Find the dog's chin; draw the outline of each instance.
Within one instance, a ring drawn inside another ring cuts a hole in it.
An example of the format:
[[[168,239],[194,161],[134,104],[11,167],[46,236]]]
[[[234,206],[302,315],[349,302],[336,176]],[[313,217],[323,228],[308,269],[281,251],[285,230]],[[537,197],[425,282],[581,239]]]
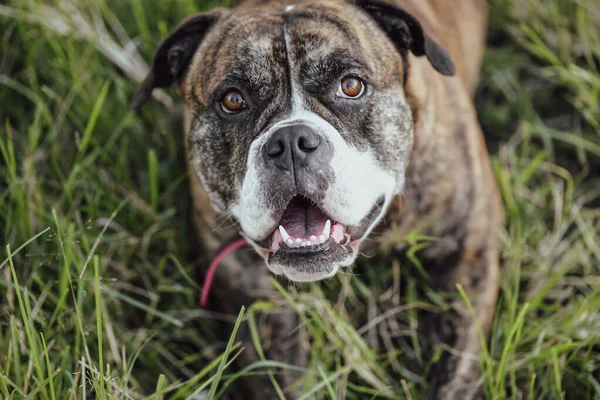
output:
[[[268,264],[269,269],[276,275],[282,275],[291,281],[296,282],[312,282],[331,278],[337,273],[340,267],[339,265],[325,265],[321,268],[317,268],[313,270],[300,270],[295,266],[272,264]]]
[[[316,281],[329,278],[335,275],[341,267],[352,265],[357,256],[359,247],[363,239],[380,218],[383,211],[383,197],[373,205],[372,209],[357,225],[348,226],[331,218],[309,199],[301,196],[295,196],[281,213],[281,218],[266,239],[259,241],[251,241],[252,246],[264,257],[269,268],[274,274],[283,275],[292,281],[301,282]]]
[[[268,254],[266,261],[269,268],[273,273],[284,275],[291,281],[302,282],[316,281],[329,278],[335,275],[340,267],[350,265],[354,260],[356,256],[352,246],[345,244],[337,243],[332,237],[313,251],[306,249],[299,250],[282,247],[276,252]]]

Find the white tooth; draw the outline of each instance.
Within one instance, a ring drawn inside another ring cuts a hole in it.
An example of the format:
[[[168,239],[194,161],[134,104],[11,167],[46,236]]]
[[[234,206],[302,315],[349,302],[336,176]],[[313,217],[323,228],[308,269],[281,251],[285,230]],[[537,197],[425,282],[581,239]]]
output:
[[[325,236],[324,235],[321,235],[319,236],[319,240],[322,244],[325,240]]]
[[[328,219],[324,227],[322,234],[325,238],[329,238],[331,230],[331,221]]]
[[[300,244],[302,243],[302,239],[298,238],[295,239],[296,244]]]
[[[315,235],[311,235],[313,236],[310,236],[311,241],[316,242],[317,238]]]
[[[283,241],[287,244],[291,238],[290,237],[290,236],[282,225],[279,226],[279,231]]]
[[[302,242],[301,246],[306,247],[307,243],[308,242]]]
[[[289,246],[292,246],[294,242],[293,239],[289,238],[286,240],[286,244]]]
[[[311,241],[307,241],[306,244],[307,246],[311,246],[312,244],[312,242]]]

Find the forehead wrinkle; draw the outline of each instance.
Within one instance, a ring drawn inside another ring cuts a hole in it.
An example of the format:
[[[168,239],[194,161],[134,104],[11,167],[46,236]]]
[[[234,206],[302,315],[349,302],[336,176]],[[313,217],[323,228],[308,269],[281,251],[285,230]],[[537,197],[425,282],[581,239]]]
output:
[[[273,48],[273,39],[264,35],[259,38],[248,39],[238,45],[236,52],[237,56],[235,65],[232,71],[232,75],[236,75],[245,80],[251,85],[257,86],[263,84],[273,82],[273,68],[275,67],[271,62],[271,56]]]
[[[318,16],[314,18],[304,17],[292,19],[290,23],[290,31],[295,42],[299,37],[308,36],[319,37],[325,39],[331,44],[340,46],[344,43],[351,43],[356,42],[357,38],[350,28],[342,23],[337,17],[332,17],[324,15]]]
[[[341,33],[344,39],[350,41],[357,40],[349,25],[345,24],[338,16],[325,14],[321,12],[313,12],[309,13],[305,12],[294,15],[291,19],[296,25],[304,25],[315,24],[320,27],[327,25],[338,33]]]
[[[327,22],[323,23],[319,20],[304,19],[302,24],[298,24],[298,29],[304,32],[312,32],[327,38],[332,46],[341,47],[346,47],[358,57],[362,64],[368,67],[371,71],[376,72],[373,77],[378,86],[387,87],[398,78],[402,76],[403,64],[400,55],[391,41],[369,15],[358,8],[344,3],[336,3],[329,1],[308,4],[297,12],[304,10],[305,15],[309,10],[324,16]],[[350,38],[339,27],[344,26],[351,34]],[[316,50],[309,46],[309,51]]]
[[[327,78],[341,78],[341,74],[345,72],[347,73],[354,72],[359,73],[365,79],[370,80],[372,75],[372,71],[369,66],[364,60],[355,58],[351,56],[346,57],[339,55],[340,50],[344,52],[344,49],[339,49],[327,54],[317,54],[313,57],[306,57],[304,61],[300,64],[299,68],[302,74],[304,79],[313,79],[317,81]]]
[[[195,86],[195,95],[200,98],[203,91],[200,86],[205,88],[206,95],[209,95],[219,88],[223,83],[229,81],[233,83],[242,80],[254,90],[274,84],[274,70],[276,66],[271,55],[273,51],[275,33],[281,22],[281,18],[263,18],[251,15],[247,19],[231,19],[219,29],[218,37],[213,39],[208,48],[217,47],[213,53],[205,52],[206,60],[202,55],[197,59],[200,67],[196,68],[198,79],[202,79],[203,84]]]
[[[297,32],[294,38],[298,45],[294,49],[295,67],[298,71],[298,78],[307,83],[311,81],[312,87],[318,82],[324,84],[329,84],[331,79],[341,78],[341,74],[346,71],[353,70],[362,74],[369,80],[373,72],[372,64],[364,54],[361,46],[354,46],[348,41],[344,39],[342,32],[333,33],[322,26],[314,25],[311,30],[305,29],[302,34]]]
[[[368,65],[368,57],[361,56],[365,48],[366,36],[361,34],[361,28],[356,26],[356,18],[350,18],[342,11],[336,9],[332,11],[325,8],[320,8],[313,11],[315,18],[310,18],[306,11],[298,15],[301,17],[292,20],[292,25],[290,31],[294,44],[295,61],[305,58],[317,60],[335,49],[346,49],[346,52],[362,63]]]

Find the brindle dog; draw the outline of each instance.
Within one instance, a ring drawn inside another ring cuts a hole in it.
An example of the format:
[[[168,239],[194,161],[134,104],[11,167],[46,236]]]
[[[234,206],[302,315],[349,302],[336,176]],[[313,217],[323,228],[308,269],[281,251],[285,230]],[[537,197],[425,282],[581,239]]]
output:
[[[268,280],[269,271],[295,281],[313,281],[333,276],[339,269],[353,264],[364,240],[374,229],[384,233],[383,219],[405,233],[418,229],[438,239],[420,253],[436,290],[453,292],[460,283],[472,300],[477,319],[485,333],[490,327],[498,289],[499,239],[504,214],[472,100],[483,53],[487,10],[484,0],[321,1],[298,1],[291,3],[258,0],[244,2],[233,9],[219,8],[187,18],[157,49],[151,71],[132,102],[137,109],[150,99],[153,89],[177,85],[187,105],[186,142],[195,212],[194,219],[204,253],[214,255],[225,242],[240,232],[257,251],[230,256],[218,271],[212,304],[226,312],[234,312],[256,299],[277,295]],[[437,315],[425,334],[448,349],[428,376],[427,391],[429,398],[466,399],[481,396],[478,354],[480,347],[478,330],[463,301],[455,300],[449,310]],[[295,341],[296,315],[291,312],[271,315],[263,341],[270,344],[266,357],[302,366],[307,356]],[[269,384],[253,380],[242,398],[275,398]],[[255,358],[246,331],[241,337],[248,342],[244,363]],[[235,222],[231,228],[221,228],[226,217]],[[286,388],[293,377],[284,375],[280,379]]]

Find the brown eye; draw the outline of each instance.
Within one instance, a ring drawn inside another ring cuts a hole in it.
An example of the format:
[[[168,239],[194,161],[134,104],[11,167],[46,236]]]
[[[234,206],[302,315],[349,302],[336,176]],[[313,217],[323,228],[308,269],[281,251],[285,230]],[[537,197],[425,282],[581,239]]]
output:
[[[343,78],[340,84],[340,87],[338,91],[338,95],[345,98],[358,98],[363,94],[364,90],[364,84],[359,78],[351,76],[346,76],[348,77]]]
[[[235,113],[239,112],[246,107],[246,103],[242,95],[238,90],[233,89],[226,92],[221,103],[222,108],[224,112],[229,113]]]

